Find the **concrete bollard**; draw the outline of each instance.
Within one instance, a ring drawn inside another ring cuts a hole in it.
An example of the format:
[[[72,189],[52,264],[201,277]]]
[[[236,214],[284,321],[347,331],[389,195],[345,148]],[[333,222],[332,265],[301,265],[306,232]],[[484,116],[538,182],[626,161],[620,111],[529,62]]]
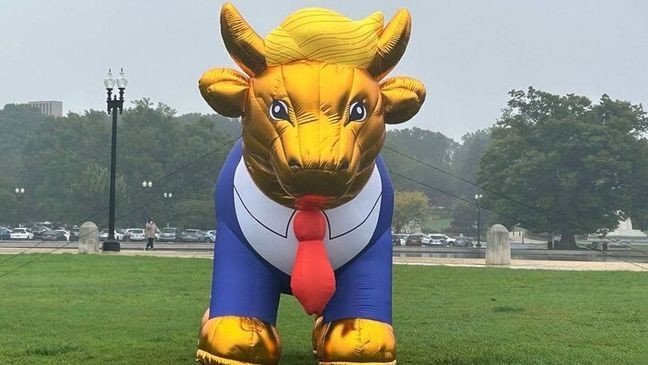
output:
[[[489,265],[510,265],[511,261],[511,252],[509,238],[509,232],[505,226],[498,224],[491,226],[487,233],[487,241],[486,264]]]
[[[99,248],[99,244],[98,235],[99,234],[97,225],[92,222],[84,222],[81,226],[79,230],[79,243],[78,252],[81,254],[96,254],[100,252]]]

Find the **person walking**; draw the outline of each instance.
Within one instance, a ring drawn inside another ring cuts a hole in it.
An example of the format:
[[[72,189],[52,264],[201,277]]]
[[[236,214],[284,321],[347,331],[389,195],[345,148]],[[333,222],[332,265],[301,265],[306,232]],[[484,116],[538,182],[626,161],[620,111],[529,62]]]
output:
[[[153,244],[157,230],[158,229],[156,223],[155,223],[153,218],[150,218],[145,228],[145,232],[147,240],[147,244],[146,245],[145,250],[151,250],[155,249]]]

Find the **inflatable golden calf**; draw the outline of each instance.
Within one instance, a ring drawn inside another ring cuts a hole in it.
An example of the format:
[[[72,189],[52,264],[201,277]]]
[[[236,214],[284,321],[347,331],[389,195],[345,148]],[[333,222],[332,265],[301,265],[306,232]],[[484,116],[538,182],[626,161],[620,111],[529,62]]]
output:
[[[294,295],[307,313],[314,316],[312,341],[313,351],[320,364],[396,364],[396,345],[392,325],[392,251],[390,230],[393,208],[393,191],[387,170],[379,154],[385,139],[385,125],[405,122],[417,113],[425,98],[425,88],[419,81],[405,77],[383,78],[395,67],[405,50],[409,39],[411,22],[409,13],[402,8],[384,28],[382,13],[375,13],[362,20],[354,21],[327,9],[311,8],[295,12],[265,38],[258,36],[231,4],[224,4],[221,14],[221,33],[228,51],[244,73],[219,67],[206,72],[199,81],[199,88],[207,103],[219,114],[242,119],[242,139],[233,147],[219,175],[215,195],[218,219],[210,306],[202,320],[197,360],[204,364],[278,364],[281,352],[280,337],[276,328],[277,310],[281,293]]]

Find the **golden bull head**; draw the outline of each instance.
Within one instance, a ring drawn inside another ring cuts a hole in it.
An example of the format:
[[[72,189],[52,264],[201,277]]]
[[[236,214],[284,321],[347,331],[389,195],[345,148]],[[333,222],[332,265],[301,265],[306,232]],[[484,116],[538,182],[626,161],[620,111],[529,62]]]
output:
[[[410,35],[411,21],[408,11],[402,8],[383,29],[383,14],[375,13],[360,21],[353,21],[330,10],[315,8],[304,9],[294,13],[264,39],[258,36],[232,5],[227,2],[221,10],[221,32],[227,50],[246,75],[232,69],[216,68],[204,73],[199,82],[199,88],[207,103],[219,114],[231,117],[242,117],[243,158],[254,182],[270,198],[288,207],[316,203],[320,209],[339,206],[356,196],[370,177],[385,137],[385,123],[395,124],[407,121],[417,113],[425,98],[425,88],[419,81],[406,77],[395,77],[382,80],[396,65],[405,51]]]

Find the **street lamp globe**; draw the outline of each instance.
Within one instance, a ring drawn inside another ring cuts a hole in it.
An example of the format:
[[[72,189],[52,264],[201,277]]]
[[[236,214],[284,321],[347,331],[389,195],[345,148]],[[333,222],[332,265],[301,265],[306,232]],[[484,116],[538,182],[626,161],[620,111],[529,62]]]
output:
[[[105,78],[104,79],[104,84],[106,88],[107,89],[113,89],[115,84],[115,78],[114,80],[110,67]]]
[[[119,75],[116,80],[117,86],[119,89],[123,89],[126,88],[128,81],[125,75],[123,68],[122,67]]]

